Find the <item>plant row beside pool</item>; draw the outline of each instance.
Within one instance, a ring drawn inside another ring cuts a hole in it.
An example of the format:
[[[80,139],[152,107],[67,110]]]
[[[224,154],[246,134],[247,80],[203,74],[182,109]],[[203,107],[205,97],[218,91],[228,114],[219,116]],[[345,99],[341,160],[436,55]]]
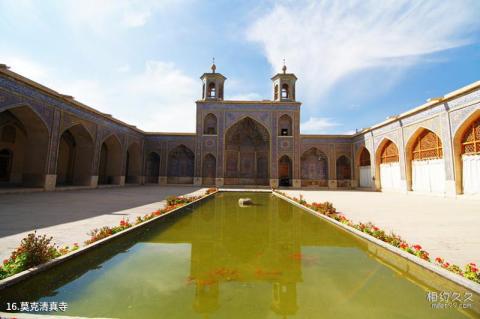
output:
[[[0,267],[0,280],[4,279],[36,266],[39,266],[59,257],[79,249],[80,245],[76,242],[71,246],[58,247],[53,241],[53,237],[49,237],[46,235],[38,235],[35,231],[23,238],[18,248],[13,251],[8,259],[5,259]],[[198,200],[217,191],[217,188],[209,188],[204,195],[198,196],[170,196],[166,198],[166,206],[163,208],[142,216],[137,217],[135,222],[131,223],[128,219],[122,219],[118,226],[105,226],[98,229],[94,229],[88,233],[90,237],[84,244],[85,247],[100,240],[121,232],[127,229],[163,215],[173,210],[181,207]]]
[[[327,217],[335,220],[343,224],[356,229],[371,236],[400,249],[410,254],[418,257],[428,262],[432,262],[429,253],[423,249],[420,245],[416,244],[412,245],[408,243],[398,235],[392,232],[388,234],[384,231],[370,222],[364,223],[356,223],[350,220],[340,213],[336,211],[335,207],[330,202],[318,203],[317,202],[309,203],[304,199],[303,195],[299,195],[299,198],[289,196],[283,192],[272,190],[275,192],[299,204],[315,211]],[[442,257],[436,257],[434,260],[434,264],[477,283],[480,283],[480,274],[479,269],[476,264],[472,262],[467,264],[463,269],[457,265],[446,262]]]

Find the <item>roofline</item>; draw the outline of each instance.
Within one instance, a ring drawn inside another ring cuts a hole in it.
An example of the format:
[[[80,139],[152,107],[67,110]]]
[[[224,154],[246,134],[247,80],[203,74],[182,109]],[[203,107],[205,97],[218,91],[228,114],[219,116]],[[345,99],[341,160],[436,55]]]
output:
[[[480,80],[465,86],[461,88],[448,93],[443,96],[428,99],[427,102],[421,105],[400,114],[392,116],[392,117],[385,120],[368,128],[366,128],[352,135],[353,136],[357,136],[374,130],[375,129],[382,127],[402,119],[406,118],[406,117],[424,110],[450,101],[462,95],[467,94],[480,88]]]
[[[328,139],[341,138],[352,138],[353,135],[337,134],[300,134],[300,138],[324,138]]]
[[[206,76],[217,77],[222,78],[224,80],[228,79],[222,74],[220,73],[203,73],[201,77],[200,78],[202,81]]]
[[[147,136],[196,136],[196,133],[175,132],[145,132],[143,133]]]
[[[287,77],[292,77],[296,80],[298,80],[298,79],[295,75],[294,73],[279,73],[275,74],[272,78],[271,76],[271,80],[273,80],[277,78],[282,76]]]
[[[39,83],[25,77],[8,69],[10,68],[4,64],[0,64],[0,73],[28,85],[40,90],[45,93],[63,101],[73,105],[79,108],[88,112],[94,113],[100,116],[105,119],[122,125],[131,129],[136,132],[144,134],[145,132],[133,125],[127,123],[121,120],[114,118],[112,115],[101,112],[87,105],[75,100],[73,96],[62,94]]]
[[[296,101],[283,101],[261,100],[197,100],[196,103],[200,103],[203,104],[208,103],[229,104],[273,104],[286,105],[290,105],[294,104],[296,105],[300,105],[303,103]]]

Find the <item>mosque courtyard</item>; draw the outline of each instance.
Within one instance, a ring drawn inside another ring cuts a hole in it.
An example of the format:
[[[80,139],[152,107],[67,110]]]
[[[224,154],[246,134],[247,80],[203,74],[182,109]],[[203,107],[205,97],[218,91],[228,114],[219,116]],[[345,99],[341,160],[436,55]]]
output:
[[[129,219],[132,223],[137,217],[164,207],[166,197],[170,195],[194,195],[204,193],[206,188],[190,186],[174,186],[146,185],[96,189],[8,194],[0,195],[0,211],[4,212],[0,226],[0,258],[4,259],[16,248],[23,237],[34,230],[41,234],[53,236],[55,242],[61,246],[77,243],[81,244],[90,237],[86,233],[95,228],[117,225],[123,219]],[[302,194],[308,202],[318,202],[331,201],[338,211],[356,222],[371,222],[383,229],[396,233],[409,242],[419,244],[434,257],[440,256],[451,262],[462,265],[472,262],[480,262],[480,233],[477,228],[480,223],[479,205],[480,201],[477,197],[460,197],[452,198],[410,193],[359,191],[336,191],[305,189],[284,190],[288,195],[298,197]]]

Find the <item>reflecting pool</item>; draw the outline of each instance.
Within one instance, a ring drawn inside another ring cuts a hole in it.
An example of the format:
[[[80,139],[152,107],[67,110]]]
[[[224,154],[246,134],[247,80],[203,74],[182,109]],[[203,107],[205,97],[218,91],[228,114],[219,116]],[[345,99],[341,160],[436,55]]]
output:
[[[6,302],[34,301],[43,302],[67,302],[68,310],[58,315],[115,318],[383,318],[470,318],[467,313],[454,309],[433,309],[426,297],[429,288],[370,255],[365,242],[298,208],[268,193],[226,193],[221,193],[115,240],[101,247],[0,292],[1,309],[5,310]],[[256,204],[250,207],[239,207],[237,199],[249,196]]]

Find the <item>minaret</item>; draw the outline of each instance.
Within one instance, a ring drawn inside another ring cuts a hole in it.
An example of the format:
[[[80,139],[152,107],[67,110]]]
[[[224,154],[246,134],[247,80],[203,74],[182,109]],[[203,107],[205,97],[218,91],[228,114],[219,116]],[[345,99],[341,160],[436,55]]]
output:
[[[283,73],[278,73],[270,79],[273,81],[273,100],[278,102],[285,101],[295,101],[295,85],[297,78],[293,73],[286,73],[287,69],[284,59],[284,64],[282,68]]]
[[[210,73],[205,73],[199,78],[203,81],[202,96],[202,100],[223,100],[224,94],[224,81],[227,79],[221,74],[216,72],[215,57],[213,60],[211,68],[212,72]]]

